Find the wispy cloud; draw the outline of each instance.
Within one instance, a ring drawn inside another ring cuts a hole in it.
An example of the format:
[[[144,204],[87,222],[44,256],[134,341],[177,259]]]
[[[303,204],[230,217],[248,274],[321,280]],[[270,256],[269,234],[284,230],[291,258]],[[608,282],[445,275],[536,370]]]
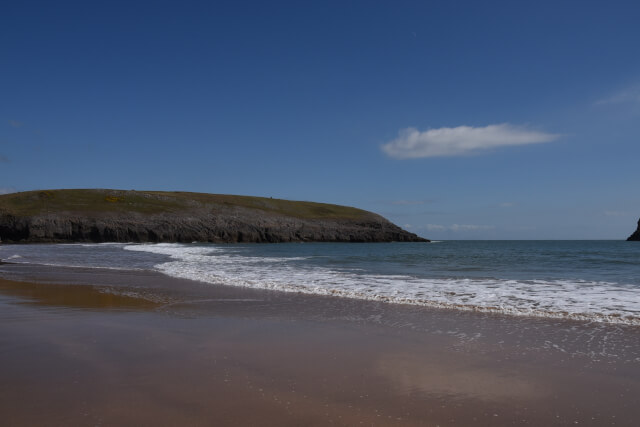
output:
[[[463,224],[442,225],[438,224],[428,224],[424,227],[429,231],[447,231],[458,232],[477,231],[481,231],[492,230],[496,227],[492,225],[485,225]]]
[[[18,128],[22,126],[23,126],[24,123],[20,122],[16,120],[11,120],[13,119],[9,120],[8,121],[9,125],[13,127]]]
[[[433,202],[430,200],[424,199],[426,200],[396,200],[391,202],[392,205],[410,206],[411,205],[422,205]]]
[[[8,187],[0,187],[0,194],[7,194],[15,192],[15,189]]]
[[[623,104],[640,104],[640,83],[626,88],[622,90],[596,101],[593,105],[600,106]]]
[[[491,230],[495,229],[495,226],[489,225],[484,225],[462,224],[452,224],[454,225],[450,226],[450,230],[455,232],[462,231],[474,231],[487,230]]]
[[[391,157],[402,159],[448,156],[459,156],[497,147],[522,145],[555,141],[560,135],[541,132],[504,123],[482,127],[462,126],[447,128],[430,129],[422,132],[414,128],[407,128],[399,132],[398,138],[385,144],[381,147],[384,152]]]
[[[502,208],[507,208],[514,207],[515,205],[515,203],[511,202],[503,202],[498,205]]]
[[[604,214],[605,216],[618,217],[626,217],[632,215],[628,212],[624,211],[605,211]]]
[[[429,231],[446,231],[447,229],[447,227],[443,225],[435,224],[428,224],[424,227]]]
[[[10,162],[9,158],[3,155],[0,155],[0,163],[8,163]]]

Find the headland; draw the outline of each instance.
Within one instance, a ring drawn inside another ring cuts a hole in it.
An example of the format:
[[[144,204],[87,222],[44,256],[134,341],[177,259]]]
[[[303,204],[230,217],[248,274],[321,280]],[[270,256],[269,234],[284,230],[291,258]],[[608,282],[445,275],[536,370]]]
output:
[[[377,214],[352,207],[311,202],[244,196],[196,193],[95,189],[33,191],[0,195],[0,239],[5,243],[106,242],[193,242],[232,243],[238,242],[265,243],[292,242],[428,242],[428,240],[404,230]]]

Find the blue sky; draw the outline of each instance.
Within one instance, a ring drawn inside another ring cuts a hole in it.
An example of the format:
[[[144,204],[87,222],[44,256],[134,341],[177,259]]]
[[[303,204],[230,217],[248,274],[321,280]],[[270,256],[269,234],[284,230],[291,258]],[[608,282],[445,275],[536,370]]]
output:
[[[416,233],[434,239],[624,239],[631,233],[640,214],[640,24],[640,3],[632,1],[477,2],[473,1],[171,2],[52,2],[20,1],[3,5],[0,22],[0,192],[53,188],[106,188],[174,190],[253,195],[344,204],[375,211]]]

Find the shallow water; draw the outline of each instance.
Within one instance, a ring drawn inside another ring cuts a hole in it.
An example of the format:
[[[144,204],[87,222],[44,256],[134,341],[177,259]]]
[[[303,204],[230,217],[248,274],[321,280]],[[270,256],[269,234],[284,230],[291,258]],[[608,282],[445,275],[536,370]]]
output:
[[[640,245],[622,241],[445,241],[433,243],[349,244],[308,243],[264,245],[156,244],[18,245],[0,247],[0,258],[10,262],[98,268],[155,270],[170,276],[226,285],[336,296],[517,315],[563,318],[635,325],[640,324]]]

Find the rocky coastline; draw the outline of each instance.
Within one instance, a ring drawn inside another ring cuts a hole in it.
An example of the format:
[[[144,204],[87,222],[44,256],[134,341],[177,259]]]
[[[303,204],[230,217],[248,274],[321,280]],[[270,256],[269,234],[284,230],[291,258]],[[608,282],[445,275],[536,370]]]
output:
[[[203,242],[226,243],[333,242],[428,242],[428,240],[404,230],[377,214],[353,208],[307,202],[298,202],[241,196],[208,195],[200,193],[172,193],[111,190],[54,190],[43,192],[16,193],[0,196],[0,237],[3,243],[107,242]]]

